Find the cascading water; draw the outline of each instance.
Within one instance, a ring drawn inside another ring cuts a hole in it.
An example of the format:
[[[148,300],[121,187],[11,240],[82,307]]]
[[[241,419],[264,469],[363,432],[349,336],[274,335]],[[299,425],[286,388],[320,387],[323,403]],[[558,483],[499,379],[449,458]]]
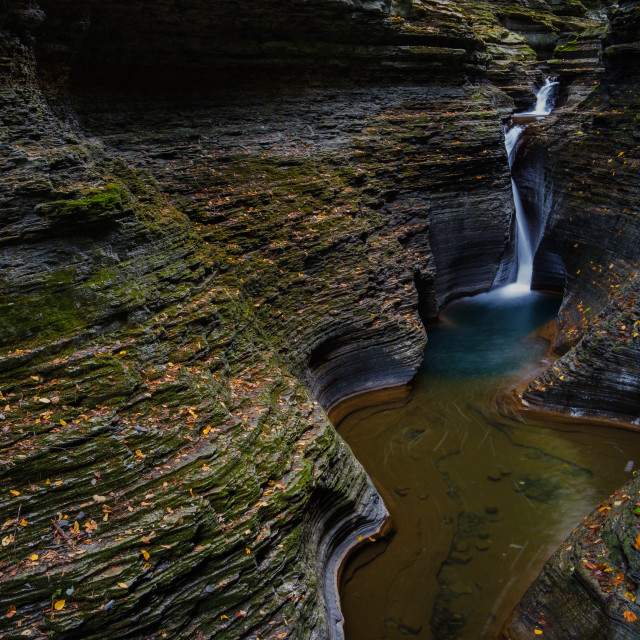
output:
[[[382,395],[377,403],[369,394],[362,409],[351,412],[339,426],[340,432],[371,475],[393,518],[395,535],[363,548],[342,571],[342,593],[346,640],[401,640],[409,635],[422,640],[492,640],[500,636],[506,618],[551,553],[599,498],[629,477],[628,458],[638,459],[640,444],[629,431],[624,445],[601,427],[566,430],[566,425],[534,421],[525,414],[514,418],[504,405],[504,391],[523,384],[547,366],[547,340],[533,332],[557,315],[560,298],[530,290],[533,253],[515,184],[518,274],[514,284],[448,304],[439,321],[428,327],[429,340],[423,365],[408,394],[391,403]],[[527,116],[514,116],[504,136],[511,165],[521,134],[529,123],[550,110],[549,81],[538,94],[538,103]]]
[[[550,114],[554,106],[554,97],[553,88],[559,84],[557,80],[547,78],[543,86],[538,91],[536,94],[536,103],[531,111],[515,114],[515,117],[527,116],[528,117],[544,117]]]
[[[517,186],[512,177],[511,181],[516,215],[516,225],[517,229],[516,238],[517,272],[516,281],[500,290],[503,295],[519,295],[530,290],[533,271],[533,252],[532,241],[526,221],[520,196]],[[547,78],[544,84],[536,94],[536,103],[531,111],[518,113],[513,116],[512,120],[532,118],[540,119],[550,114],[554,105],[553,88],[558,85],[557,81]],[[513,124],[505,129],[505,145],[508,156],[509,167],[512,167],[515,157],[518,142],[527,124]]]

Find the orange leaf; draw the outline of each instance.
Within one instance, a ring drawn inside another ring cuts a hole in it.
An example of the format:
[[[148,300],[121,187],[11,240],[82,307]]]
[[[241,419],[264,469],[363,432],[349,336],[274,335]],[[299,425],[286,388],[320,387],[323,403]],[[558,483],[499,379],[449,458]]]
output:
[[[142,549],[141,552],[145,560],[148,560],[150,556],[149,552],[144,549]]]
[[[15,605],[11,605],[8,610],[6,616],[7,618],[11,618],[12,617],[16,614],[17,610]]]
[[[636,537],[635,541],[635,545],[634,545],[636,550],[639,549],[640,549],[640,534]]]
[[[637,620],[638,619],[636,615],[632,612],[628,610],[627,610],[623,612],[624,619],[628,622],[633,622]]]
[[[53,606],[55,610],[62,610],[65,605],[66,601],[64,600],[57,600],[54,604]]]

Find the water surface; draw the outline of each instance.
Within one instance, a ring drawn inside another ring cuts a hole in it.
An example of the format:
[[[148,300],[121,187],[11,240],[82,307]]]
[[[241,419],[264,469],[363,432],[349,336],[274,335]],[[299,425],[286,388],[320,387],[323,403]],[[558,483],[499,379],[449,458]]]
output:
[[[556,315],[560,299],[538,293],[526,294],[513,290],[462,300],[449,306],[441,322],[430,329],[425,362],[408,400],[360,409],[346,417],[338,428],[378,487],[395,522],[395,533],[387,539],[367,546],[348,562],[342,579],[342,600],[347,640],[388,640],[412,638],[439,640],[497,638],[499,627],[554,549],[595,505],[629,477],[629,460],[640,460],[640,439],[635,433],[603,427],[593,428],[577,421],[571,425],[531,423],[504,416],[504,390],[530,377],[546,363],[548,342],[533,332]]]

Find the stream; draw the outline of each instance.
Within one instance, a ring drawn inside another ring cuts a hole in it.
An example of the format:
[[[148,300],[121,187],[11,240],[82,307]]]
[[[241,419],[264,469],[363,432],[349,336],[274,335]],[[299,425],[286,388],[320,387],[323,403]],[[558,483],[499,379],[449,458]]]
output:
[[[388,640],[416,638],[423,640],[476,640],[497,638],[504,621],[554,550],[594,507],[629,478],[635,461],[640,460],[640,441],[636,433],[552,417],[539,421],[514,413],[505,399],[508,390],[527,381],[553,362],[548,340],[561,298],[529,290],[534,252],[522,218],[518,218],[517,279],[509,286],[451,303],[427,330],[429,338],[424,362],[408,397],[379,405],[370,394],[365,407],[350,412],[337,428],[367,471],[384,499],[393,521],[393,533],[360,549],[345,565],[341,582],[341,598],[346,640]],[[543,117],[551,111],[548,99],[554,83],[547,80],[532,111],[514,115],[515,124],[505,132],[510,162],[526,119]],[[517,189],[513,184],[517,217],[522,215]]]

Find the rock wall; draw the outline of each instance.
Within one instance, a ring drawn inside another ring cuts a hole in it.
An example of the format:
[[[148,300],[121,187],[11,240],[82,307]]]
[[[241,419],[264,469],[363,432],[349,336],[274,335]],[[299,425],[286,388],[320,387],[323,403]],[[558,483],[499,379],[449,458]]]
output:
[[[638,395],[638,311],[636,297],[638,271],[637,168],[640,161],[637,143],[639,132],[636,114],[639,76],[627,66],[634,50],[632,40],[638,36],[637,5],[628,2],[612,13],[609,31],[603,37],[603,66],[595,68],[600,80],[581,100],[567,106],[533,135],[522,150],[517,178],[521,182],[525,201],[531,206],[541,206],[547,216],[536,259],[537,279],[533,281],[543,288],[563,288],[565,294],[560,317],[561,332],[556,347],[561,353],[568,352],[554,367],[529,386],[524,396],[530,404],[561,409],[571,408],[574,413],[615,417],[634,422],[640,414]],[[630,53],[622,63],[618,54],[620,47]]]
[[[371,484],[323,412],[357,392],[409,382],[421,360],[426,338],[422,323],[453,297],[486,290],[509,270],[513,208],[501,123],[514,107],[532,103],[531,82],[540,78],[536,58],[598,24],[580,3],[541,4],[535,12],[521,4],[334,0],[205,3],[199,0],[147,2],[8,2],[0,5],[2,144],[0,314],[0,503],[4,517],[0,539],[0,634],[61,638],[340,638],[340,616],[335,600],[336,568],[347,550],[383,523],[385,510]],[[574,69],[574,86],[586,94],[587,76]],[[567,271],[565,255],[558,251],[558,273]],[[581,102],[567,88],[566,105]]]
[[[637,60],[640,19],[640,2],[622,2],[611,10],[608,30],[600,35],[602,46],[602,76],[592,90],[566,108],[560,117],[536,132],[536,140],[525,151],[538,160],[538,169],[524,178],[529,194],[546,193],[551,204],[536,263],[541,268],[543,282],[563,285],[565,294],[560,319],[560,335],[555,348],[565,355],[525,390],[524,399],[531,405],[602,418],[613,418],[623,427],[639,421],[640,317],[638,307],[638,148],[639,128],[637,115],[639,82]],[[514,640],[540,635],[544,637],[588,640],[598,638],[624,639],[639,638],[640,607],[636,603],[640,581],[638,547],[638,482],[637,477],[598,506],[553,555],[514,612],[504,631],[504,637]],[[571,47],[579,56],[583,45],[578,39]],[[572,69],[580,66],[569,49]]]

